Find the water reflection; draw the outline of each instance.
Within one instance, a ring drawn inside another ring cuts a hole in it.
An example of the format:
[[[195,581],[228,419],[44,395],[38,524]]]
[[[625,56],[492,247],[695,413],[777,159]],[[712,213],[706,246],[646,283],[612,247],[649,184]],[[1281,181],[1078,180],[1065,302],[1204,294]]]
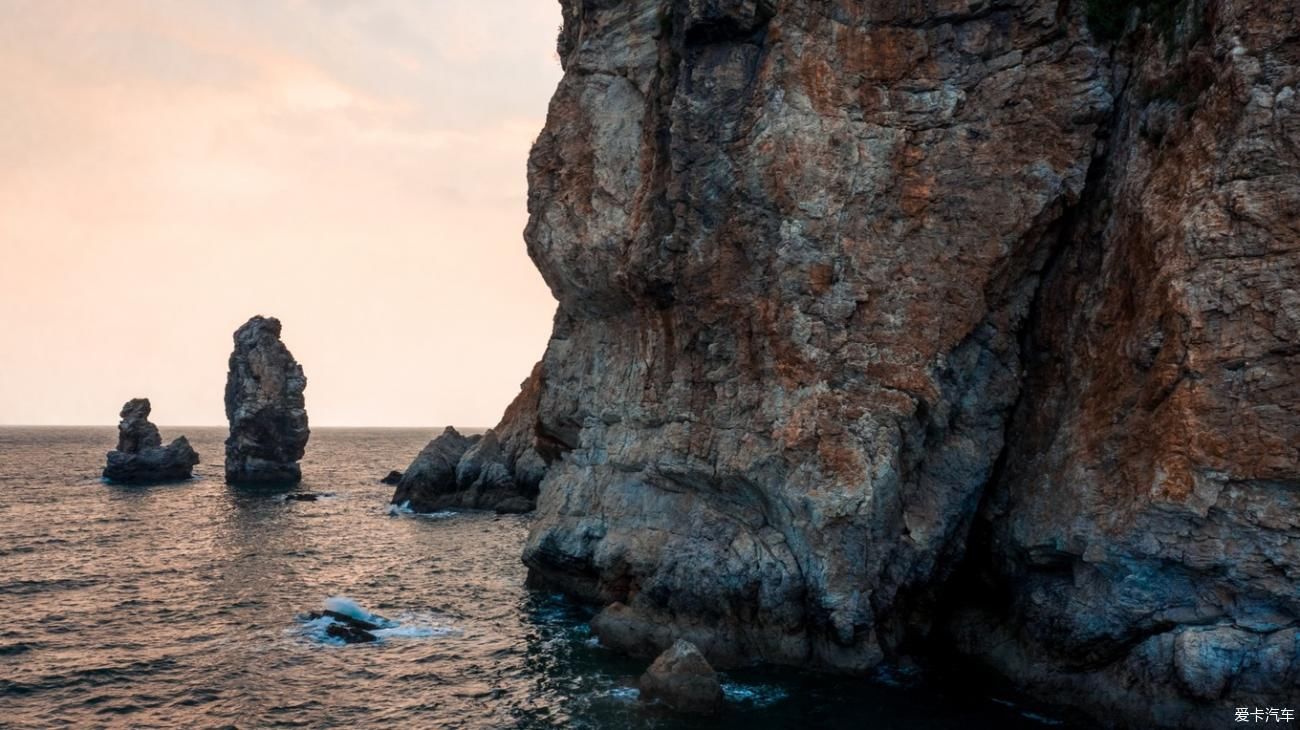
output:
[[[113,429],[0,430],[0,598],[26,619],[0,628],[0,699],[5,727],[120,726],[579,728],[687,728],[738,725],[759,729],[803,725],[860,728],[868,716],[876,728],[1041,727],[983,698],[921,693],[794,673],[726,673],[727,711],[716,719],[692,720],[640,705],[634,687],[647,662],[618,656],[596,644],[587,625],[591,612],[556,595],[526,591],[519,554],[529,518],[480,514],[433,520],[387,514],[390,489],[376,482],[390,467],[400,466],[428,440],[431,432],[317,430],[305,461],[303,489],[336,495],[316,502],[283,501],[284,490],[230,488],[220,478],[223,429],[184,429],[204,459],[198,479],[179,485],[112,487],[97,480]],[[449,628],[419,636],[389,636],[374,644],[336,646],[305,633],[299,615],[335,595],[351,596],[375,613],[404,620],[404,626]]]

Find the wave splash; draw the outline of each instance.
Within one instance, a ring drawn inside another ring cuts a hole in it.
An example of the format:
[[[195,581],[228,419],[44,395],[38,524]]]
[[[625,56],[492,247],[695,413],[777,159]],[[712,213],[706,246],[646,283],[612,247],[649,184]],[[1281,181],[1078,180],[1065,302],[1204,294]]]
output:
[[[397,619],[391,619],[368,611],[356,601],[346,596],[331,596],[324,601],[325,615],[313,613],[300,616],[300,632],[314,641],[334,646],[341,646],[348,642],[330,633],[330,627],[342,621],[333,614],[377,627],[368,631],[380,642],[386,639],[406,639],[456,637],[463,635],[459,629],[439,623],[433,614],[418,612],[402,612]]]

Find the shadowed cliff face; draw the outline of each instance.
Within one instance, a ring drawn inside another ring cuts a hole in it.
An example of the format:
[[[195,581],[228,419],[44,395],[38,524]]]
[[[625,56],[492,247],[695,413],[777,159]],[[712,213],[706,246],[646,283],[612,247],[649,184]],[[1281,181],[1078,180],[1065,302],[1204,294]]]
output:
[[[1008,440],[1004,472],[991,488],[977,530],[984,595],[995,599],[957,613],[954,634],[962,647],[1049,694],[1084,696],[1094,707],[1120,710],[1139,723],[1223,727],[1233,706],[1271,706],[1300,694],[1300,247],[1300,8],[1294,2],[1178,3],[1171,17],[1126,36],[1116,51],[1124,63],[1108,146],[1074,228],[1042,288],[1040,305],[1025,338],[1031,355],[1022,398]]]
[[[1033,0],[1006,3],[692,0],[566,1],[559,47],[566,71],[530,161],[528,249],[560,303],[552,339],[536,377],[538,451],[550,461],[525,556],[534,580],[613,606],[596,625],[606,643],[647,654],[685,636],[717,663],[762,660],[855,672],[903,651],[943,616],[970,651],[1011,616],[1028,623],[1000,668],[1027,681],[1097,643],[1098,620],[1108,624],[1106,662],[1126,661],[1131,635],[1183,587],[1172,576],[1206,568],[1204,590],[1250,593],[1284,614],[1295,607],[1279,596],[1296,578],[1277,562],[1294,549],[1295,422],[1290,411],[1265,408],[1294,383],[1283,315],[1300,307],[1281,296],[1298,277],[1280,266],[1296,251],[1294,117],[1268,117],[1242,62],[1272,69],[1270,113],[1292,109],[1294,39],[1249,16],[1211,19],[1193,93],[1198,101],[1224,79],[1215,101],[1166,114],[1138,101],[1139,80],[1156,85],[1172,63],[1152,30],[1103,47],[1091,38],[1081,5]],[[949,577],[959,568],[997,593],[996,606],[954,612]],[[1112,600],[1128,581],[1158,589],[1125,596],[1100,619],[1081,600]],[[1052,600],[1045,604],[1022,574],[1047,561]],[[1238,567],[1225,535],[1244,526],[1247,567]],[[1262,181],[1253,173],[1263,155],[1291,178]],[[1184,698],[1187,688],[1157,677],[1149,683]],[[981,555],[966,550],[977,512]],[[1193,614],[1174,612],[1161,625],[1185,626]],[[1277,144],[1268,156],[1254,142],[1270,134]],[[1295,677],[1293,644],[1280,677]],[[1036,669],[1028,655],[1042,650],[1049,662]],[[1249,55],[1271,44],[1271,62]],[[1253,14],[1284,4],[1254,2]]]

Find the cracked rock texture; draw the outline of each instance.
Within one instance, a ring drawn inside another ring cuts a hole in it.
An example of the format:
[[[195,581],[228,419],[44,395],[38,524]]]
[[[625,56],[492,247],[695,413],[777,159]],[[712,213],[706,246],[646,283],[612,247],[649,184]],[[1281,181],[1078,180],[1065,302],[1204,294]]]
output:
[[[989,490],[971,548],[982,562],[974,592],[994,599],[957,613],[954,633],[962,646],[1047,696],[1085,698],[1095,711],[1121,713],[1133,724],[1222,727],[1232,706],[1268,707],[1300,696],[1300,144],[1300,7],[1291,1],[1178,3],[1175,16],[1129,34],[1118,46],[1113,123],[1092,185],[1043,287],[1025,339],[1032,354],[1007,443],[1004,471]]]
[[[225,473],[228,484],[297,484],[302,478],[298,462],[303,456],[310,433],[304,397],[307,380],[300,365],[280,339],[281,325],[279,319],[254,316],[234,333],[234,348],[230,357],[225,396],[225,408],[231,432],[226,441]]]
[[[610,606],[595,625],[605,644],[651,656],[685,637],[717,665],[763,661],[858,673],[944,640],[1040,693],[1123,723],[1220,727],[1228,703],[1277,702],[1297,687],[1297,601],[1300,284],[1296,6],[1286,0],[1095,3],[1131,13],[1120,39],[1094,37],[1084,3],[1041,0],[623,0],[564,0],[559,52],[566,71],[530,160],[528,249],[559,303],[552,339],[532,382],[535,417],[505,419],[548,465],[525,555],[532,581]]]
[[[125,484],[142,484],[185,480],[192,477],[193,468],[201,459],[183,435],[164,447],[157,427],[147,419],[151,411],[151,402],[146,398],[137,398],[126,402],[120,412],[119,441],[116,450],[108,452],[106,466],[102,473],[105,480]]]

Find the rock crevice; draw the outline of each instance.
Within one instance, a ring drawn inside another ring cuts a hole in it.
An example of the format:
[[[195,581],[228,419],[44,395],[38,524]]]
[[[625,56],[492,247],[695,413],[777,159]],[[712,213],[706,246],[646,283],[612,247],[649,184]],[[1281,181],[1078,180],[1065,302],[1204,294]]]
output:
[[[559,303],[554,332],[536,376],[529,438],[547,465],[525,554],[531,580],[607,606],[594,626],[606,644],[651,657],[685,637],[717,665],[764,661],[857,673],[943,642],[1040,694],[1128,723],[1199,728],[1223,719],[1203,710],[1226,697],[1265,704],[1297,680],[1297,484],[1300,203],[1297,9],[1280,0],[1186,0],[1156,13],[1142,4],[1110,3],[1126,22],[1095,18],[1084,4],[1049,1],[882,3],[726,0],[565,1],[559,48],[565,71],[530,159],[528,250]]]

